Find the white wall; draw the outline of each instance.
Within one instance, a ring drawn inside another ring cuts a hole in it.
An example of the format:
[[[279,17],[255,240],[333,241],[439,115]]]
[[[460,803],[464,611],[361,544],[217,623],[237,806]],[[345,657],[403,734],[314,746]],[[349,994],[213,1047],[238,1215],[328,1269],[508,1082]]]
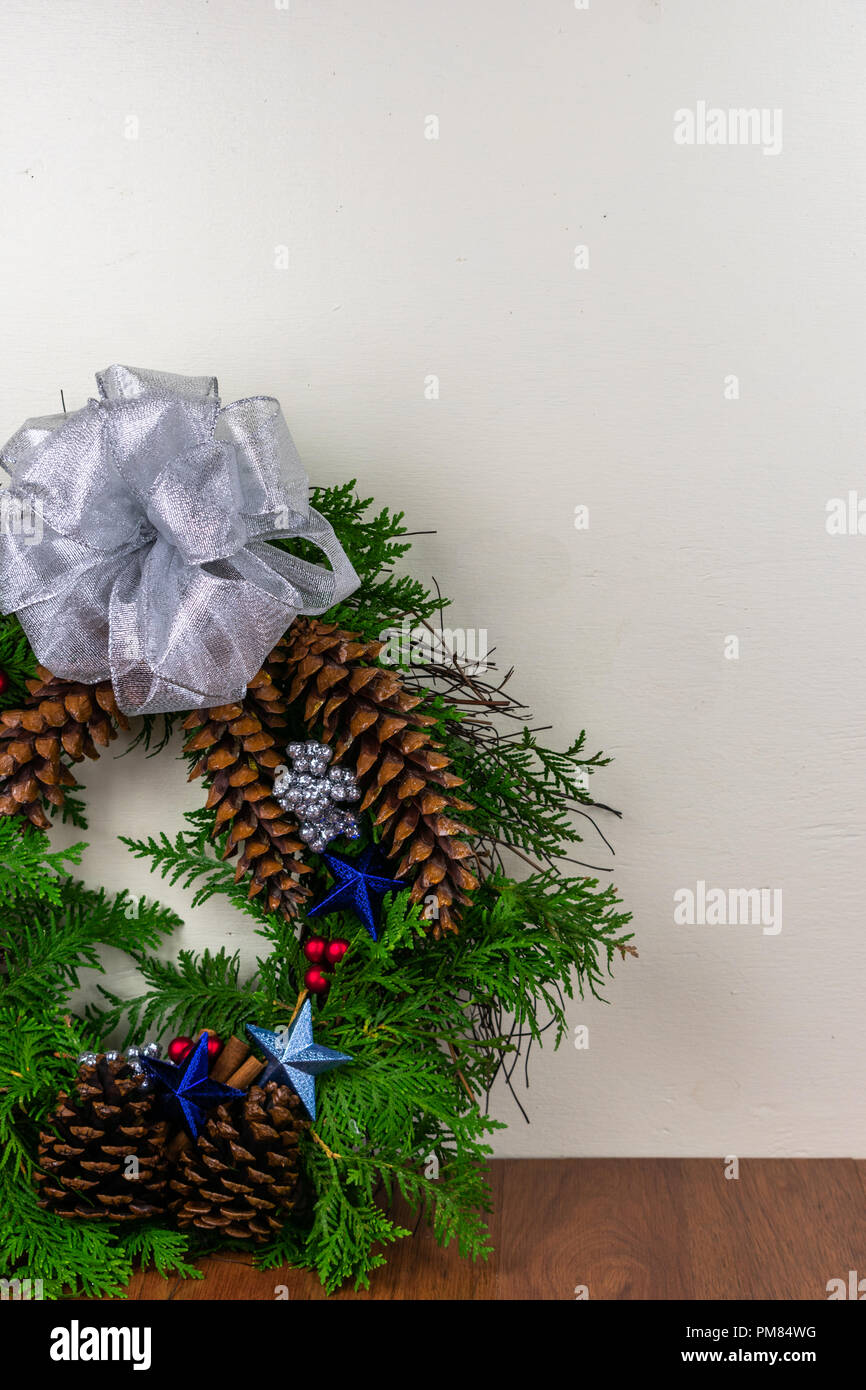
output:
[[[85,402],[96,370],[112,362],[218,374],[225,400],[257,391],[278,395],[315,480],[361,479],[361,487],[437,534],[417,542],[414,568],[454,595],[453,623],[487,628],[503,662],[518,662],[521,689],[564,740],[581,724],[617,761],[596,787],[628,816],[617,830],[617,881],[635,916],[641,958],[618,967],[607,1005],[574,1004],[572,1021],[590,1025],[590,1050],[536,1056],[527,1128],[503,1096],[497,1110],[514,1121],[500,1154],[866,1154],[861,1045],[866,956],[863,914],[864,537],[827,535],[825,502],[866,484],[863,477],[864,237],[866,13],[854,0],[595,0],[582,12],[569,0],[332,0],[210,0],[5,0],[2,17],[0,217],[3,277],[0,431],[5,438],[25,416]],[[198,798],[166,756],[98,764],[88,774],[92,820],[87,879],[154,893],[157,883],[112,840],[174,823]],[[676,146],[673,111],[697,104],[783,109],[783,148]],[[673,925],[673,892],[702,879],[712,886],[781,888],[784,927]],[[249,925],[212,905],[190,915],[181,943],[256,946]],[[576,505],[589,505],[590,529],[574,530]],[[424,399],[426,375],[440,377],[440,400]],[[575,245],[589,246],[589,269],[573,268]],[[739,377],[740,399],[724,399],[726,375]],[[440,139],[424,138],[427,116],[439,116]],[[738,661],[722,653],[729,634],[740,638]],[[288,246],[289,269],[275,269],[276,247]]]

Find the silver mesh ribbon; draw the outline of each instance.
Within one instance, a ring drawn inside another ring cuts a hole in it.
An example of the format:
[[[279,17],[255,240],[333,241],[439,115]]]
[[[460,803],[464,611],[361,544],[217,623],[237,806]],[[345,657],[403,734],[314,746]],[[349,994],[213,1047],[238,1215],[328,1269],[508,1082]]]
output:
[[[57,676],[90,684],[111,679],[119,707],[127,714],[152,714],[233,702],[242,697],[251,678],[298,614],[320,614],[354,590],[360,582],[328,522],[308,505],[308,481],[277,400],[255,396],[221,408],[214,377],[187,377],[114,365],[96,376],[100,396],[75,413],[28,420],[0,452],[0,461],[12,479],[4,500],[4,533],[0,547],[0,610],[17,613],[39,662]],[[316,543],[331,568],[315,564],[266,543],[277,538],[301,538]],[[36,533],[23,534],[7,521],[18,510],[40,520]]]

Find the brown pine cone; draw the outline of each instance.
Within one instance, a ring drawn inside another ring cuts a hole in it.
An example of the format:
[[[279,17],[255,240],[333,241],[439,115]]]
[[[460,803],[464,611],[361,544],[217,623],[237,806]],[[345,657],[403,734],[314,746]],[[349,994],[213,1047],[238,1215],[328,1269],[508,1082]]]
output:
[[[117,735],[117,727],[128,729],[128,722],[117,707],[110,681],[94,686],[58,679],[44,668],[38,667],[38,679],[26,682],[30,692],[24,707],[0,712],[0,815],[23,815],[42,830],[51,825],[41,803],[43,798],[58,808],[64,806],[65,789],[77,784],[64,762],[81,762],[84,757],[99,758],[99,748],[106,747]]]
[[[182,727],[192,732],[184,751],[203,753],[190,774],[190,781],[204,773],[210,785],[206,807],[215,811],[213,836],[228,828],[229,834],[224,857],[238,856],[236,882],[250,873],[249,898],[266,891],[268,910],[294,918],[310,891],[294,876],[310,872],[310,867],[297,857],[306,850],[293,824],[272,796],[274,770],[284,759],[285,706],[271,678],[273,656],[251,682],[243,702],[190,713]]]
[[[417,867],[411,895],[415,903],[434,894],[439,910],[433,929],[436,936],[459,927],[459,904],[466,904],[478,881],[466,864],[474,852],[461,836],[474,833],[453,815],[473,808],[452,794],[463,782],[450,770],[451,761],[429,733],[435,719],[417,708],[423,701],[406,690],[399,674],[376,663],[383,645],[318,620],[297,618],[285,640],[270,659],[275,672],[283,665],[292,679],[287,701],[305,700],[303,716],[308,726],[319,725],[322,739],[334,746],[335,762],[349,752],[363,796],[361,811],[373,807],[375,824],[384,827],[381,849],[388,857],[402,856],[396,872],[401,877]]]
[[[170,1182],[169,1206],[181,1228],[191,1225],[229,1237],[261,1243],[282,1227],[280,1216],[293,1207],[299,1176],[298,1135],[310,1126],[300,1100],[289,1087],[270,1080],[264,1087],[252,1086],[245,1096],[219,1106],[210,1114],[194,1146],[180,1151],[176,1175]]]
[[[165,1150],[169,1122],[156,1116],[153,1097],[142,1085],[142,1075],[134,1071],[122,1056],[112,1060],[100,1055],[95,1064],[81,1064],[73,1093],[60,1095],[57,1107],[47,1122],[53,1128],[40,1132],[36,1179],[39,1186],[39,1205],[68,1218],[130,1220],[152,1216],[164,1210],[168,1162]],[[130,1155],[138,1162],[128,1178]]]

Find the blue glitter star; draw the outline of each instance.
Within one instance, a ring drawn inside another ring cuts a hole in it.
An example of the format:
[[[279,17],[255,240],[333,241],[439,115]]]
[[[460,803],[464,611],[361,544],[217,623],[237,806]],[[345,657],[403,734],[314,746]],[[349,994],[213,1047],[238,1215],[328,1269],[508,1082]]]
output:
[[[256,1084],[262,1086],[271,1079],[293,1087],[313,1121],[316,1117],[315,1076],[352,1060],[351,1056],[315,1043],[313,1036],[311,1001],[307,999],[295,1021],[285,1030],[276,1032],[247,1024],[247,1031],[271,1059]]]
[[[245,1092],[211,1080],[208,1074],[208,1035],[204,1032],[183,1068],[157,1058],[140,1055],[138,1062],[165,1092],[165,1099],[170,1106],[179,1111],[192,1138],[196,1139],[204,1121],[206,1111],[227,1098],[244,1095]]]
[[[353,909],[365,926],[373,940],[377,940],[378,915],[382,898],[386,893],[406,887],[404,880],[387,877],[383,871],[388,867],[373,846],[369,846],[356,861],[335,853],[324,852],[323,856],[336,880],[335,886],[327,896],[307,913],[307,917],[325,916],[343,907]]]

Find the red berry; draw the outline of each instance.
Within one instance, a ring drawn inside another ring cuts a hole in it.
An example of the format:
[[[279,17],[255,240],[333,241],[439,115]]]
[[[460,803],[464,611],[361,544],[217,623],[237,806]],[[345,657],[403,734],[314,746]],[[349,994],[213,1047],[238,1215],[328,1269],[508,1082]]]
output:
[[[209,1060],[211,1061],[215,1060],[222,1050],[224,1044],[218,1035],[211,1033],[208,1038],[207,1049]]]
[[[348,949],[349,943],[346,939],[340,938],[336,938],[327,943],[325,951],[325,960],[326,964],[332,967],[337,965],[343,957]]]
[[[304,982],[306,987],[311,993],[318,994],[322,994],[326,993],[330,986],[330,982],[317,966],[311,966],[306,972],[304,976]]]
[[[9,685],[9,677],[6,671],[0,668],[0,694],[4,694]]]
[[[312,936],[303,944],[303,952],[306,958],[313,964],[320,964],[324,958],[327,944],[323,938],[316,936]]]
[[[192,1038],[185,1036],[181,1036],[172,1040],[169,1044],[167,1050],[167,1059],[176,1065],[180,1065],[189,1055],[195,1046]]]

